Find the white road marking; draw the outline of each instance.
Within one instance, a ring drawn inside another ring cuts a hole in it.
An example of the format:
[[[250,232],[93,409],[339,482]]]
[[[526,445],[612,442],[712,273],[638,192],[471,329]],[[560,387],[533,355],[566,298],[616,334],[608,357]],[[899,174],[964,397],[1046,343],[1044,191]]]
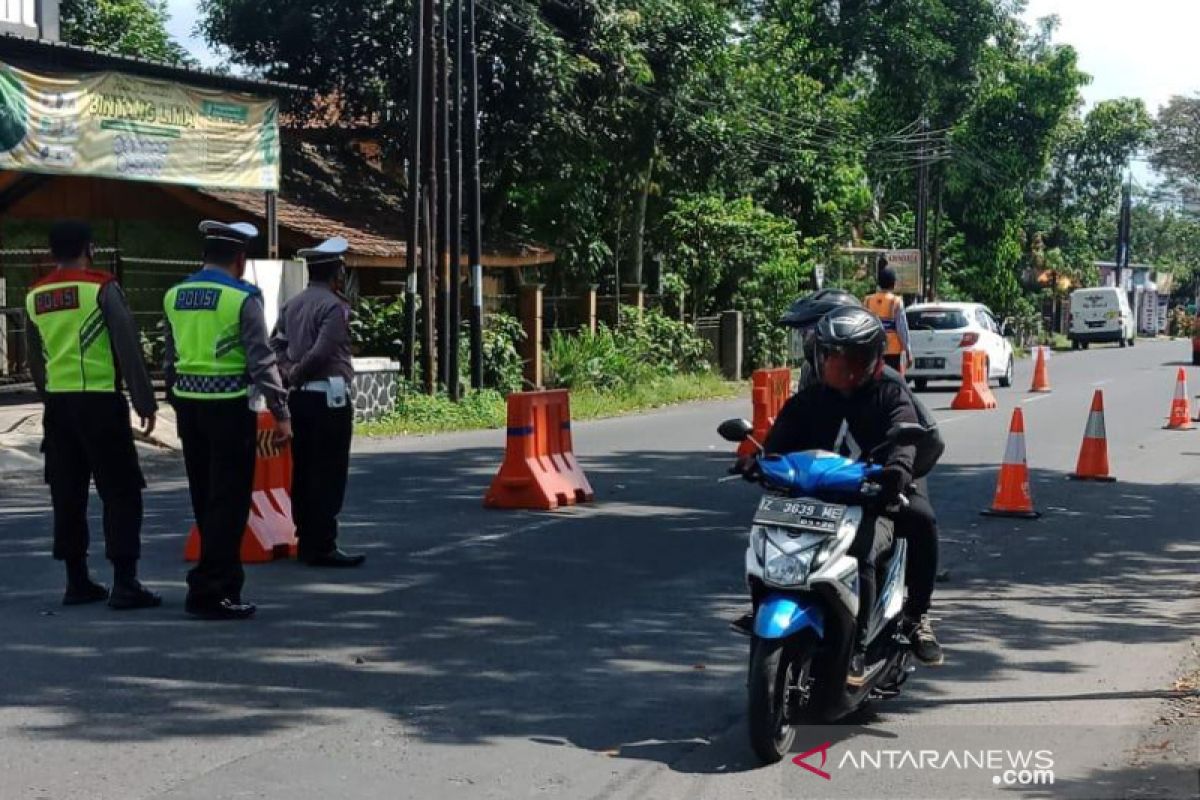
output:
[[[1026,398],[1020,401],[1022,405],[1040,401],[1048,398],[1051,396],[1048,394],[1044,394],[1034,397]]]

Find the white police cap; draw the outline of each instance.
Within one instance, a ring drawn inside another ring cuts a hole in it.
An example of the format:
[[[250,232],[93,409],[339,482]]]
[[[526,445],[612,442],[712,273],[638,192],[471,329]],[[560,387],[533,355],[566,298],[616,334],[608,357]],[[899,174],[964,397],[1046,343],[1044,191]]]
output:
[[[302,249],[297,252],[296,257],[303,260],[310,266],[339,260],[343,258],[349,247],[348,243],[343,237],[335,237],[326,240],[316,247]]]
[[[205,236],[206,240],[217,240],[230,242],[246,247],[250,241],[258,237],[259,233],[257,228],[252,224],[241,222],[229,224],[211,220],[207,220],[200,223],[199,230]]]

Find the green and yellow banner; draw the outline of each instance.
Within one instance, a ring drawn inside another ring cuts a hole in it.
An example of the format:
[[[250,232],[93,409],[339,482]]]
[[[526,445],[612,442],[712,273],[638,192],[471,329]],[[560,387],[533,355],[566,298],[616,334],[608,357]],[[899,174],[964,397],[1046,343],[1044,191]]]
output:
[[[278,191],[280,177],[280,145],[277,101],[111,72],[59,75],[34,74],[0,62],[0,169],[63,175],[77,175],[240,190]]]

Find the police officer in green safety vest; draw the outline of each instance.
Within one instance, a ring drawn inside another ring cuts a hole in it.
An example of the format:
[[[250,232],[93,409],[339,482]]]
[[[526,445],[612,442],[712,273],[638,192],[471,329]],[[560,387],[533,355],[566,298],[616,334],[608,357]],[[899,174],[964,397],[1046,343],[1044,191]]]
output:
[[[143,360],[138,332],[124,295],[112,274],[92,269],[94,251],[91,228],[82,221],[61,221],[52,226],[49,239],[56,269],[32,286],[27,295],[29,361],[32,377],[44,403],[45,478],[50,487],[54,519],[54,557],[65,562],[68,577],[64,605],[77,605],[107,600],[111,607],[122,610],[160,606],[161,598],[137,580],[145,484],[134,445],[129,406],[121,390],[122,376],[146,435],[154,430],[157,407]],[[104,508],[103,523],[106,556],[114,566],[115,579],[112,592],[91,578],[87,564],[89,533],[87,513],[89,486],[93,479]]]
[[[252,616],[257,608],[242,598],[244,575],[240,557],[241,542],[250,512],[256,453],[257,405],[261,397],[275,419],[275,437],[280,443],[292,437],[287,397],[268,339],[261,291],[243,280],[248,245],[259,234],[252,224],[205,221],[199,226],[204,239],[204,268],[167,291],[163,302],[168,324],[165,360],[169,398],[175,408],[194,514],[202,542],[199,562],[188,574],[187,613],[205,619],[240,619]]]

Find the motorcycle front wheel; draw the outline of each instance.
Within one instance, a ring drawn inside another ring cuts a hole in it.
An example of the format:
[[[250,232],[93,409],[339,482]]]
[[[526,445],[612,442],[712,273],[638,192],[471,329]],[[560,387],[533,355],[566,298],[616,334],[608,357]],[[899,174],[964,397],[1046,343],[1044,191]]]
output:
[[[790,752],[795,741],[797,717],[806,703],[807,685],[811,673],[812,653],[806,642],[798,645],[795,641],[755,639],[750,660],[748,682],[748,723],[751,746],[758,757],[765,763],[777,763]]]

